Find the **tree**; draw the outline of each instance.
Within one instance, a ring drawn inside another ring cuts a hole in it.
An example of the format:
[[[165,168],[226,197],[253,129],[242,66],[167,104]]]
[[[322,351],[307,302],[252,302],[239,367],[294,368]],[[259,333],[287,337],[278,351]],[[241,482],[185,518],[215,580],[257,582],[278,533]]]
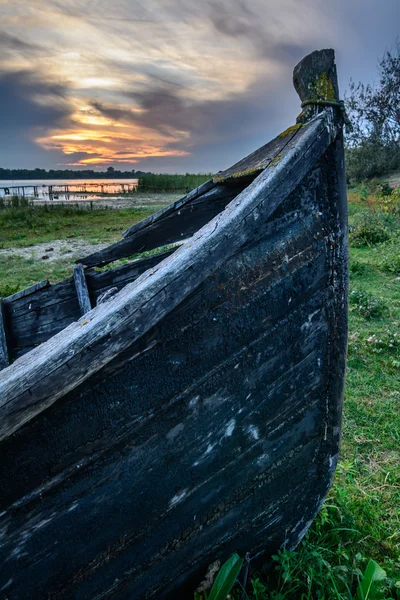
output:
[[[380,61],[378,66],[379,80],[376,85],[367,85],[350,81],[349,94],[346,98],[346,109],[353,126],[353,131],[346,134],[346,144],[347,168],[349,176],[357,180],[381,175],[400,168],[400,44],[398,40],[393,49],[386,51]]]
[[[115,169],[111,166],[107,168],[107,173],[114,173]]]

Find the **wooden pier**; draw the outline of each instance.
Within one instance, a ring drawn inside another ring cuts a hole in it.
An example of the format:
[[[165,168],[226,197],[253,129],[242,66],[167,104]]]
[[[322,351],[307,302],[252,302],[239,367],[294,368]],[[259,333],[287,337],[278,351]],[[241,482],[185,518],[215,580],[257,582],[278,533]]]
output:
[[[88,182],[65,184],[41,184],[0,186],[0,196],[7,197],[7,196],[30,197],[39,198],[39,196],[48,196],[50,200],[57,199],[59,195],[69,196],[67,195],[94,194],[124,194],[136,192],[138,187],[138,181],[134,182],[103,182],[99,183],[95,182]]]

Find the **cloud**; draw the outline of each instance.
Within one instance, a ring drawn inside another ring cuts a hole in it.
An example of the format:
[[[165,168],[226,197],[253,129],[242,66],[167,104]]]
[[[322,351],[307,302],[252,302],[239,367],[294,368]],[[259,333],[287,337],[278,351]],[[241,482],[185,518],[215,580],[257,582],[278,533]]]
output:
[[[291,72],[297,61],[315,48],[338,46],[339,71],[345,81],[361,72],[363,79],[374,70],[377,56],[381,54],[398,22],[399,0],[386,0],[383,7],[379,0],[327,3],[316,0],[238,0],[116,0],[111,4],[106,0],[38,0],[27,4],[26,0],[0,1],[3,19],[0,34],[0,128],[3,134],[0,149],[0,165],[15,159],[14,166],[24,166],[28,162],[41,160],[44,167],[61,162],[77,164],[128,163],[151,164],[154,169],[192,170],[222,168],[256,147],[293,121],[298,105],[291,83]]]
[[[16,36],[10,34],[4,31],[0,30],[0,48],[4,51],[8,51],[27,52],[31,53],[34,51],[40,50],[40,44],[30,43],[22,40]]]
[[[44,81],[40,76],[28,71],[0,74],[0,112],[2,121],[1,125],[2,131],[6,133],[20,131],[24,131],[61,124],[71,112],[71,107],[68,102],[66,89],[62,85]]]
[[[66,91],[61,85],[47,82],[28,71],[0,74],[0,113],[1,117],[0,158],[2,166],[23,166],[27,164],[38,166],[42,160],[48,161],[48,157],[35,142],[36,136],[52,127],[62,127],[68,123],[68,119],[71,113],[71,108],[66,98]],[[57,153],[55,158],[60,161],[62,154]]]

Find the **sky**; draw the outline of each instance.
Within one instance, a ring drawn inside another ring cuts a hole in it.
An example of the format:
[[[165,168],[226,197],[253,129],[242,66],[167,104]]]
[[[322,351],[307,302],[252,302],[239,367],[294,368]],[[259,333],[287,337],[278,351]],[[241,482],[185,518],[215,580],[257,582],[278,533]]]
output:
[[[378,60],[400,34],[400,0],[4,0],[0,0],[0,168],[105,169],[112,165],[115,169],[178,173],[189,172],[216,172],[229,166],[291,125],[299,111],[299,101],[292,85],[292,70],[299,60],[314,49],[335,48],[342,96],[351,78],[368,83],[376,82]]]

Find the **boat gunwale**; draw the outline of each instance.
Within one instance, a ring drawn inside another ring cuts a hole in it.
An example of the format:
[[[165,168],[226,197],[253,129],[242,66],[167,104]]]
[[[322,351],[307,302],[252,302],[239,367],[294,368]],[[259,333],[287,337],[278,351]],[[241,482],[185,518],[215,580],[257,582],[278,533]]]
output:
[[[252,183],[233,199],[221,213],[212,219],[175,252],[122,289],[111,301],[98,306],[32,351],[19,358],[0,373],[0,440],[4,439],[67,393],[77,387],[138,339],[179,304],[200,284],[246,243],[262,222],[266,221],[333,142],[341,128],[341,124],[336,121],[333,109],[328,107],[304,125],[291,143],[287,152],[281,159],[261,172]],[[167,295],[168,287],[173,293]]]

